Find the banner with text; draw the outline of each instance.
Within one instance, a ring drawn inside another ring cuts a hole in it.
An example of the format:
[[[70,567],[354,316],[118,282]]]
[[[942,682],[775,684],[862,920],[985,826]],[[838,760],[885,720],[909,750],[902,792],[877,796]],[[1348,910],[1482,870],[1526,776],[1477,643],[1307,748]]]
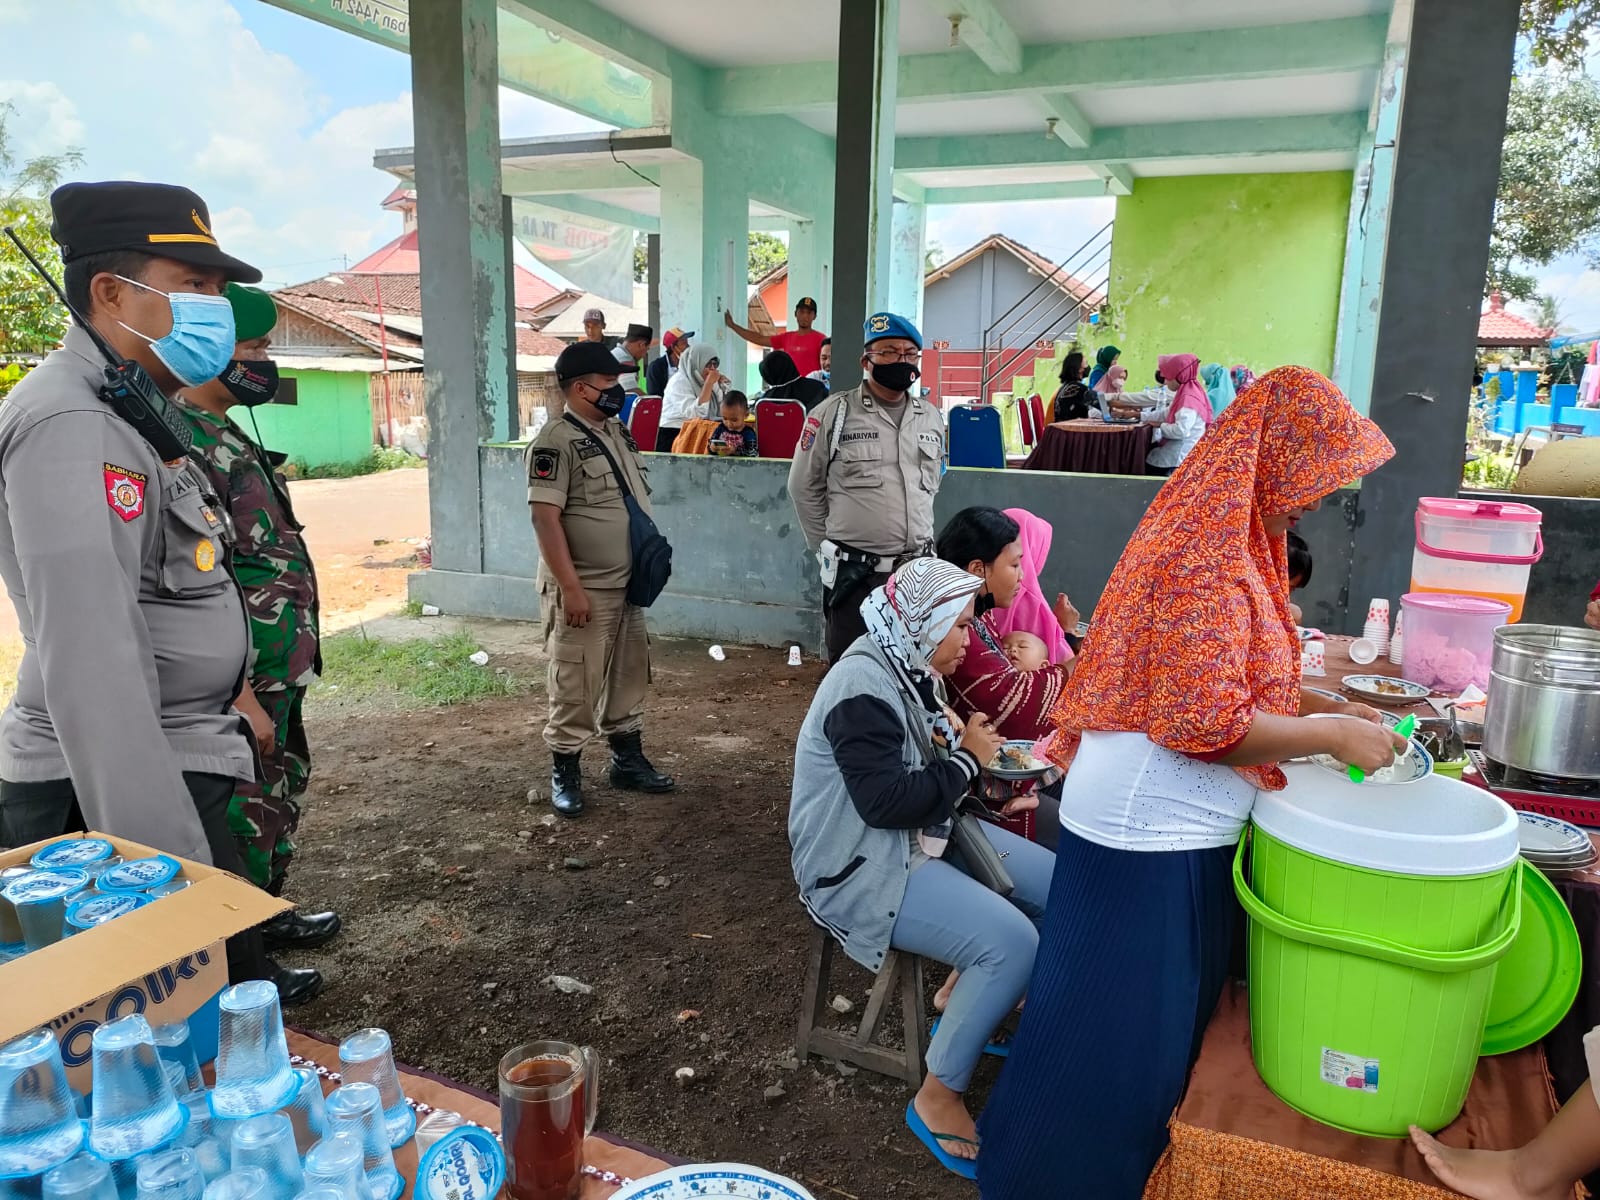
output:
[[[577,215],[522,199],[512,200],[513,235],[536,259],[581,289],[616,303],[631,305],[633,296],[634,233],[631,228]]]

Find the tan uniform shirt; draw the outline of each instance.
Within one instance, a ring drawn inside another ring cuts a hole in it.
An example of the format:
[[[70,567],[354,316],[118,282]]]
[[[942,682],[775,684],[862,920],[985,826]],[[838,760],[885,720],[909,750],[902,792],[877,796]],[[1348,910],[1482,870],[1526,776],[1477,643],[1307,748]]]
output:
[[[808,416],[791,467],[787,486],[808,545],[815,551],[825,539],[878,555],[897,556],[933,538],[933,504],[941,479],[945,426],[940,412],[920,398],[904,399],[898,425],[864,386],[831,396]]]
[[[585,588],[626,588],[631,570],[628,518],[621,488],[604,453],[564,417],[550,420],[525,449],[529,502],[553,505],[562,511],[561,521],[576,572]],[[648,475],[630,432],[614,417],[597,427],[584,424],[605,446],[625,473],[635,497],[646,513],[650,512]],[[540,587],[550,578],[546,566],[540,562]]]

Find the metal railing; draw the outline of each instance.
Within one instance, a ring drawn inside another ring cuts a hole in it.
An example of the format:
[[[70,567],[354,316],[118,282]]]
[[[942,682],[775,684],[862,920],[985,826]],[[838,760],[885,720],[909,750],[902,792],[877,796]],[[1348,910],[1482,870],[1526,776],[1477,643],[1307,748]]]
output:
[[[1039,281],[991,324],[984,334],[978,393],[986,401],[996,380],[1002,379],[1035,356],[1041,343],[1054,341],[1057,334],[1087,318],[1093,307],[1093,294],[1105,295],[1110,276],[1111,222],[1107,223]]]

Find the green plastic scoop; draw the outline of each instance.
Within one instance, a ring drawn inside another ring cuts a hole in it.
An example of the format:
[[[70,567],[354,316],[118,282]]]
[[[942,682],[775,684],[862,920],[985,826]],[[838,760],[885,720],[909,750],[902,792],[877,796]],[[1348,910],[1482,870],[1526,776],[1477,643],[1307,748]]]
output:
[[[1393,731],[1403,738],[1409,739],[1415,728],[1417,719],[1415,714],[1408,714]],[[1365,779],[1365,774],[1361,768],[1351,765],[1348,768],[1349,777],[1353,782],[1362,783]]]

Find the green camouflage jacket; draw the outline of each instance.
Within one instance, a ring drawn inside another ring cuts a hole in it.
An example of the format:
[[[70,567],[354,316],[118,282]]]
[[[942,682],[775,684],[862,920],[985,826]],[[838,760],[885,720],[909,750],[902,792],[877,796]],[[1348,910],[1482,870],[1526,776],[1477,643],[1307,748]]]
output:
[[[211,414],[180,397],[179,404],[195,433],[190,456],[201,465],[231,517],[234,533],[232,564],[243,593],[251,627],[252,642],[248,670],[251,688],[258,692],[308,686],[320,672],[318,601],[314,568],[298,522],[294,518],[287,485],[275,469],[274,457],[256,446],[231,420]]]

